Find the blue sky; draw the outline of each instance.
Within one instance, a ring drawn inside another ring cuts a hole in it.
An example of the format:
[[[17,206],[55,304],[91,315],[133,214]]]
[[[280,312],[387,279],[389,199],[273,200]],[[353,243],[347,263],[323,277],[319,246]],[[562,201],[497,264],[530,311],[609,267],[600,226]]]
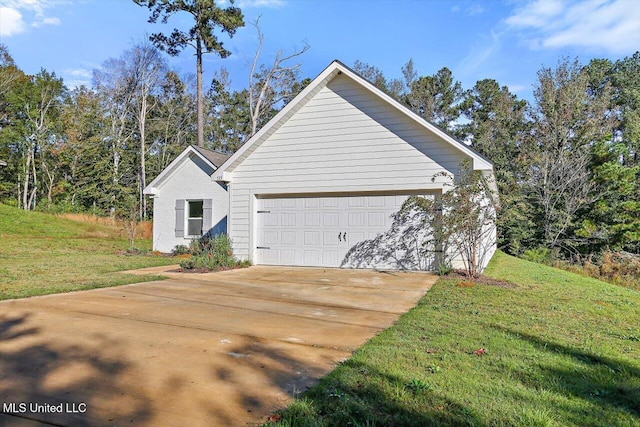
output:
[[[620,59],[640,49],[640,0],[605,0],[583,1],[531,0],[478,1],[412,0],[381,1],[371,0],[237,0],[248,24],[261,15],[261,27],[265,36],[264,61],[268,63],[279,49],[287,53],[308,43],[312,48],[300,58],[303,76],[314,77],[335,58],[351,66],[358,59],[378,67],[390,78],[401,77],[400,67],[412,58],[420,75],[430,75],[446,65],[466,89],[482,78],[493,78],[524,98],[530,99],[537,72],[542,66],[555,66],[561,57],[577,58],[585,64],[592,58]],[[90,83],[92,70],[111,57],[115,57],[150,33],[177,27],[184,28],[191,24],[187,15],[174,15],[167,26],[147,23],[148,11],[129,0],[0,0],[0,42],[6,45],[18,66],[28,73],[37,73],[41,67],[61,75],[69,87]],[[256,28],[248,25],[238,31],[233,39],[221,37],[234,55],[224,60],[208,54],[205,60],[205,86],[210,80],[213,72],[224,65],[229,71],[235,88],[246,86],[250,61],[257,45]],[[187,50],[178,57],[169,59],[169,64],[181,73],[192,73],[196,67],[192,51]]]

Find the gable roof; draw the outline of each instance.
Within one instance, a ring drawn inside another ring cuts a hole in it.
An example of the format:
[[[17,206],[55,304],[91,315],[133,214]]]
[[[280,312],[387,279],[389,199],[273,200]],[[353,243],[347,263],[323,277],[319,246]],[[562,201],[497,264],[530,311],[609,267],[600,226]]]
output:
[[[444,141],[471,158],[474,170],[493,171],[493,166],[490,161],[462,142],[448,134],[438,127],[423,118],[378,88],[354,71],[339,61],[335,60],[326,68],[303,90],[261,129],[235,152],[228,160],[217,169],[213,176],[217,181],[231,181],[231,172],[299,110],[335,77],[341,74],[348,77],[388,104],[390,108],[395,109]]]
[[[214,171],[227,160],[230,156],[226,154],[196,146],[190,145],[159,174],[151,183],[147,185],[143,191],[144,194],[154,195],[158,193],[160,183],[168,176],[191,155],[195,155],[204,161],[212,167]]]
[[[191,145],[191,147],[199,153],[209,161],[216,169],[224,163],[230,156],[230,155],[196,146]]]
[[[7,163],[1,160],[0,161],[0,166],[7,166]]]

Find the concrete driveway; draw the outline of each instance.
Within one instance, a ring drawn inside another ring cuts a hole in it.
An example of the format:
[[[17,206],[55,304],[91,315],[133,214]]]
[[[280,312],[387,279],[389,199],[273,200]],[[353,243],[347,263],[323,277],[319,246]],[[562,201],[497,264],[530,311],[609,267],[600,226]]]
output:
[[[337,363],[412,307],[435,281],[434,276],[422,273],[391,273],[357,270],[260,267],[216,273],[190,274],[170,272],[177,267],[151,268],[140,272],[169,275],[168,280],[72,293],[0,302],[0,402],[3,406],[0,416],[0,425],[40,425],[35,420],[63,426],[104,425],[204,425],[242,425],[260,422],[330,371]]]

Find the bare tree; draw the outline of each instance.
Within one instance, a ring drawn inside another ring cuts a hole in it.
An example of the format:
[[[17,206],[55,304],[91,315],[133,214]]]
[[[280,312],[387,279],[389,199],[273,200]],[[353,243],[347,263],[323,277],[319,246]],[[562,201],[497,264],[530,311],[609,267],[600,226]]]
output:
[[[595,183],[590,179],[589,166],[591,157],[587,146],[581,146],[569,151],[558,149],[543,150],[536,153],[534,163],[530,166],[527,183],[537,204],[542,211],[544,238],[549,247],[558,247],[565,238],[566,232],[573,223],[574,215],[582,208],[597,200],[598,195],[595,191]]]
[[[478,277],[494,252],[497,240],[496,227],[498,204],[495,183],[478,171],[472,170],[469,161],[461,163],[459,173],[455,178],[445,171],[432,177],[443,176],[451,181],[446,192],[434,199],[418,197],[411,197],[403,205],[401,212],[407,215],[420,214],[423,226],[429,230],[432,237],[423,243],[435,249],[439,255],[437,262],[439,271],[446,271],[456,263],[461,263],[468,278]]]
[[[563,58],[555,69],[543,68],[538,74],[538,85],[534,91],[535,105],[532,114],[534,124],[528,142],[529,165],[526,179],[526,183],[533,202],[539,212],[543,226],[543,240],[548,247],[562,247],[569,251],[574,243],[568,232],[573,223],[577,212],[597,199],[598,195],[594,190],[590,174],[590,148],[594,142],[611,137],[612,117],[609,108],[610,88],[606,85],[597,93],[590,92],[588,72],[576,61],[570,62]]]
[[[111,58],[104,62],[100,70],[94,70],[93,77],[94,85],[100,98],[100,103],[108,126],[103,136],[103,141],[109,144],[112,158],[111,207],[111,216],[114,217],[118,189],[121,185],[120,178],[121,174],[120,167],[122,156],[128,142],[132,137],[132,132],[130,126],[130,107],[134,98],[135,88],[132,80],[126,78],[126,61],[121,58]]]
[[[282,50],[278,50],[270,67],[259,65],[264,43],[264,36],[260,28],[259,17],[251,24],[257,29],[258,45],[250,70],[249,81],[249,105],[251,120],[251,132],[249,136],[254,135],[258,129],[268,118],[270,110],[283,100],[291,97],[301,64],[286,65],[286,63],[304,54],[311,47],[305,42],[303,48],[285,56]]]
[[[129,86],[135,89],[135,97],[132,104],[133,112],[136,119],[140,149],[139,196],[139,218],[142,219],[146,217],[147,206],[143,191],[146,186],[147,127],[147,119],[149,114],[158,104],[158,95],[161,89],[160,83],[166,71],[167,66],[159,51],[149,43],[144,42],[135,46],[128,54],[128,72],[126,77],[131,81]]]
[[[46,150],[52,136],[52,120],[64,89],[62,80],[43,70],[26,82],[20,101],[20,107],[25,120],[26,129],[28,133],[25,138],[22,191],[22,208],[26,210],[34,209],[38,190],[38,177],[36,163],[36,155]],[[46,168],[46,164],[43,155],[41,164],[49,173],[53,173]]]

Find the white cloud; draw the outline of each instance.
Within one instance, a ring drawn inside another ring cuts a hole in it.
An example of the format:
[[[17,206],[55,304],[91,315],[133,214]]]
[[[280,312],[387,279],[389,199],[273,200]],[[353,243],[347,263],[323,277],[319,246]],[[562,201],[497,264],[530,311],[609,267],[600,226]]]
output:
[[[25,29],[25,21],[29,21],[29,25],[36,28],[47,25],[60,25],[62,21],[58,18],[53,16],[48,16],[47,10],[55,6],[62,4],[67,4],[69,0],[0,0],[0,35],[7,36],[18,34]]]
[[[460,63],[459,68],[463,75],[473,75],[477,69],[489,59],[497,54],[500,50],[502,46],[502,34],[491,31],[490,34],[491,38],[489,43],[483,40],[484,45],[475,44],[468,55]]]
[[[68,88],[73,89],[82,86],[90,86],[92,77],[92,70],[84,68],[69,68],[64,70],[62,74],[63,79],[65,84]]]
[[[21,33],[24,29],[24,23],[21,14],[17,10],[7,7],[0,7],[0,36],[7,37]]]
[[[629,0],[592,0],[584,2],[570,2],[555,0],[536,0],[517,10],[504,21],[511,28],[522,31],[521,35],[531,48],[553,48],[580,47],[617,54],[628,54],[640,49],[640,2]]]
[[[527,89],[530,89],[530,85],[518,84],[507,84],[507,86],[510,92],[512,93],[516,93],[516,94],[523,91]]]
[[[38,27],[39,27],[43,25],[52,25],[59,26],[61,23],[60,19],[56,17],[46,17],[42,19],[42,20],[34,22],[31,26]]]
[[[485,10],[480,3],[476,2],[465,2],[463,6],[457,5],[452,6],[450,10],[452,13],[463,12],[465,15],[470,16],[478,15],[484,13]]]

